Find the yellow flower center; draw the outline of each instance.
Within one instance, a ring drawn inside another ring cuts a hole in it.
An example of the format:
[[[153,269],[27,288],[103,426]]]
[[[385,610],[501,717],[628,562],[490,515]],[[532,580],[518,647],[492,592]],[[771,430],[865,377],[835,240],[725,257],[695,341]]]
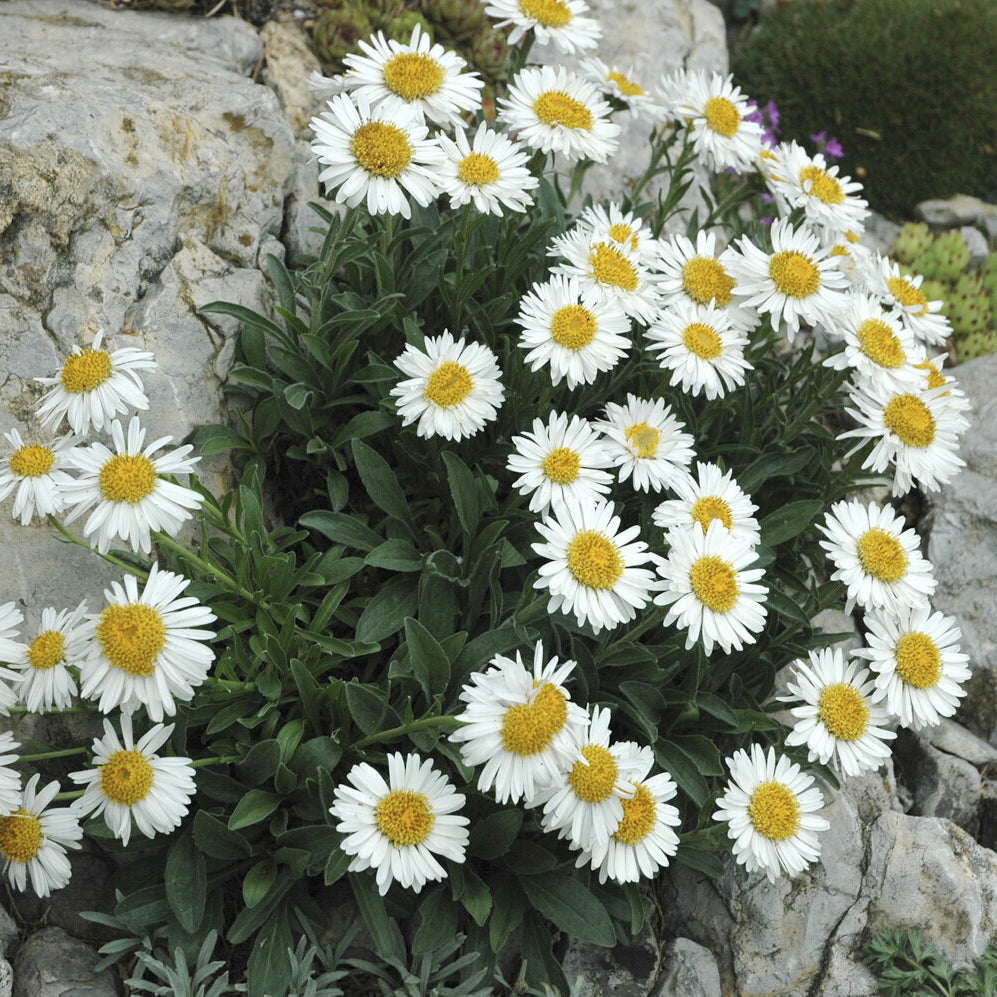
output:
[[[358,127],[351,140],[351,152],[361,167],[371,174],[386,178],[396,178],[413,160],[414,150],[405,132],[394,125],[382,122],[369,122]]]
[[[607,76],[607,81],[616,84],[622,94],[626,96],[640,96],[645,94],[645,89],[633,82],[623,74],[611,69]]]
[[[771,841],[780,841],[792,837],[800,828],[800,810],[799,803],[794,793],[786,785],[774,780],[770,780],[759,785],[752,795],[748,805],[748,815],[755,830]]]
[[[741,116],[734,104],[726,98],[718,97],[712,97],[706,102],[705,114],[706,122],[711,130],[728,138],[732,137],[737,133],[741,120]]]
[[[554,738],[563,728],[567,719],[567,698],[557,687],[549,683],[544,683],[531,703],[514,705],[507,710],[502,724],[502,739],[505,750],[523,757],[532,756],[545,750]]]
[[[893,276],[888,281],[889,289],[897,301],[904,307],[918,307],[917,315],[923,315],[929,311],[927,298],[921,291],[905,278]]]
[[[580,457],[577,452],[565,447],[558,447],[551,451],[542,463],[542,468],[546,476],[553,482],[560,485],[569,484],[577,478],[580,467]]]
[[[831,176],[824,170],[814,165],[809,165],[800,171],[800,181],[809,194],[816,197],[826,204],[840,204],[844,202],[845,196],[840,184],[837,179]],[[806,187],[809,181],[810,187]]]
[[[935,419],[925,403],[914,394],[901,394],[893,397],[884,410],[884,424],[908,446],[919,448],[927,447],[934,441],[936,426]]]
[[[918,689],[933,688],[938,682],[942,674],[943,666],[941,653],[934,641],[926,634],[919,632],[910,632],[901,637],[895,646],[896,672],[904,682]]]
[[[866,319],[857,330],[857,337],[863,351],[869,358],[882,367],[891,369],[899,367],[907,362],[906,354],[900,341],[894,330],[885,322],[880,319]]]
[[[425,399],[435,405],[446,408],[458,404],[463,401],[473,388],[473,381],[466,367],[454,361],[446,361],[429,376],[423,394]]]
[[[499,179],[500,173],[497,163],[493,158],[487,155],[475,152],[471,152],[461,160],[458,166],[458,176],[467,185],[480,187],[493,183]]]
[[[12,473],[20,477],[39,477],[45,475],[51,470],[54,463],[54,454],[51,449],[39,444],[32,444],[21,447],[9,457],[9,463]]]
[[[690,576],[692,590],[700,602],[715,612],[722,613],[728,612],[735,606],[739,593],[739,588],[735,572],[731,564],[715,554],[702,556],[692,565]]]
[[[381,799],[375,809],[375,821],[378,828],[394,847],[401,847],[419,844],[427,838],[435,823],[435,817],[430,808],[428,800],[423,794],[405,790],[393,790]]]
[[[639,244],[639,238],[630,227],[622,223],[616,223],[610,227],[609,232],[610,237],[616,242],[621,244],[630,241],[631,249],[636,250]]]
[[[660,440],[661,434],[660,430],[643,422],[627,427],[625,431],[626,440],[636,449],[636,457],[643,459],[650,459],[655,457]]]
[[[589,131],[593,128],[593,115],[586,106],[563,91],[546,91],[536,98],[533,105],[534,112],[540,120],[549,125]]]
[[[947,385],[947,379],[935,365],[929,360],[926,360],[921,363],[914,365],[919,369],[927,371],[928,375],[927,386],[929,391]],[[943,396],[949,394],[946,391]]]
[[[22,806],[11,814],[0,819],[0,853],[12,862],[26,863],[37,855],[43,838],[40,822],[36,816],[29,813]]]
[[[150,494],[155,488],[157,477],[155,467],[145,455],[127,455],[117,454],[107,461],[101,469],[99,476],[99,484],[104,498],[113,502],[122,502],[137,503]]]
[[[112,604],[101,613],[96,629],[96,636],[104,655],[113,667],[122,669],[134,676],[148,677],[154,673],[157,657],[165,644],[166,628],[159,613],[153,608],[141,603],[131,603],[123,605]]]
[[[624,562],[615,544],[599,532],[589,530],[578,533],[568,546],[567,555],[567,564],[572,575],[580,584],[597,589],[611,589],[622,575],[624,568]]]
[[[571,21],[573,16],[567,4],[561,0],[519,0],[520,10],[524,16],[531,18],[544,27],[563,27]]]
[[[425,53],[400,53],[389,60],[384,67],[384,78],[387,88],[408,102],[426,97],[438,91],[445,78],[445,71],[438,62]]]
[[[682,335],[684,344],[689,351],[705,360],[711,360],[721,355],[722,351],[722,340],[716,331],[711,327],[701,323],[691,323],[684,331]]]
[[[820,287],[820,270],[809,257],[795,250],[791,250],[774,254],[769,263],[769,272],[778,290],[788,296],[803,298],[816,293]]]
[[[27,655],[29,665],[36,670],[48,670],[64,660],[65,646],[64,636],[58,631],[49,630],[38,635],[28,646]]]
[[[133,748],[126,750],[118,750],[100,769],[101,791],[112,802],[125,806],[131,806],[143,800],[151,790],[154,779],[154,772],[148,760],[138,749]]]
[[[585,802],[594,804],[603,802],[612,795],[618,774],[618,767],[615,759],[607,749],[596,745],[585,745],[580,752],[588,764],[580,760],[575,762],[568,776],[568,780],[577,797]]]
[[[597,333],[597,322],[593,313],[580,305],[570,305],[559,308],[553,315],[550,335],[554,341],[565,348],[576,351],[581,349],[591,343]]]
[[[725,307],[730,303],[735,282],[727,273],[721,263],[716,259],[698,256],[691,259],[683,266],[683,289],[687,295],[701,304],[708,304],[713,299],[718,307]]]
[[[860,564],[866,573],[886,582],[894,582],[903,578],[910,563],[903,547],[899,540],[880,528],[876,527],[869,530],[859,539],[857,547]]]
[[[696,501],[692,509],[692,519],[699,524],[705,535],[711,522],[717,518],[729,531],[732,527],[733,521],[731,509],[727,502],[718,496],[705,496]]]
[[[630,799],[622,799],[623,817],[613,835],[614,839],[625,845],[634,846],[644,839],[654,828],[657,817],[655,800],[644,784],[636,783],[634,796]]]
[[[848,741],[858,740],[867,730],[870,714],[870,709],[864,697],[854,685],[842,682],[826,686],[821,693],[818,704],[818,717],[830,733],[839,740]]]
[[[600,283],[621,288],[626,291],[635,291],[640,283],[636,268],[618,248],[607,243],[598,243],[591,249],[590,262],[595,277]]]
[[[91,391],[107,380],[112,375],[112,362],[109,354],[103,350],[88,349],[76,354],[71,355],[65,362],[61,375],[61,382],[64,389],[71,393],[81,393]]]
[[[835,244],[832,248],[831,255],[837,257],[843,257],[850,256],[850,250],[842,244]]]

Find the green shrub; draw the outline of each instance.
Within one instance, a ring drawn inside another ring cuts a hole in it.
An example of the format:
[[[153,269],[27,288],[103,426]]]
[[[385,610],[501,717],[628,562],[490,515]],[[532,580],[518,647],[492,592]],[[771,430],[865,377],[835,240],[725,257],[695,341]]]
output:
[[[810,134],[832,126],[845,148],[843,172],[863,181],[871,208],[894,218],[908,217],[919,200],[965,193],[992,200],[997,194],[997,12],[993,0],[796,0],[769,15],[733,59],[736,80],[760,101],[774,100],[780,109],[783,138],[805,141]]]

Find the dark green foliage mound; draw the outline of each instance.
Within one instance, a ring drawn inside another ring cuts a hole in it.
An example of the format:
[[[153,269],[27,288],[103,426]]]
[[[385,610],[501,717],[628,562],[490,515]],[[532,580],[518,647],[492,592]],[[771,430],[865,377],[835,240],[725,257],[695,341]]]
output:
[[[872,208],[896,219],[907,215],[919,200],[962,193],[997,201],[997,4],[992,0],[795,0],[767,17],[734,58],[735,77],[745,91],[763,103],[773,99],[780,109],[783,138],[806,142],[810,134],[826,129],[838,136],[846,152],[842,172],[862,181]]]

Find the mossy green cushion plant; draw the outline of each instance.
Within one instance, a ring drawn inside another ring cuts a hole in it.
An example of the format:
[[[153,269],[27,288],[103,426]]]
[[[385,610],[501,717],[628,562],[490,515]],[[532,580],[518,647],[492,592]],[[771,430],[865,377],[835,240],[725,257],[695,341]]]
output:
[[[862,180],[871,207],[892,218],[910,217],[912,207],[923,199],[963,193],[997,201],[997,4],[989,0],[796,0],[768,15],[733,59],[736,80],[761,101],[774,100],[780,109],[783,137],[804,142],[810,133],[832,126],[846,152],[842,172]]]

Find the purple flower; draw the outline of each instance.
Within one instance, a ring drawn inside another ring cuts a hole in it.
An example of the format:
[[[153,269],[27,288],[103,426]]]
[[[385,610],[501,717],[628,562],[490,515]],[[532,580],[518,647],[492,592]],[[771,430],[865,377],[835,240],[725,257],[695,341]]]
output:
[[[836,137],[828,139],[826,130],[817,133],[810,136],[811,141],[817,145],[818,151],[824,154],[831,159],[839,159],[843,157],[843,149]]]

